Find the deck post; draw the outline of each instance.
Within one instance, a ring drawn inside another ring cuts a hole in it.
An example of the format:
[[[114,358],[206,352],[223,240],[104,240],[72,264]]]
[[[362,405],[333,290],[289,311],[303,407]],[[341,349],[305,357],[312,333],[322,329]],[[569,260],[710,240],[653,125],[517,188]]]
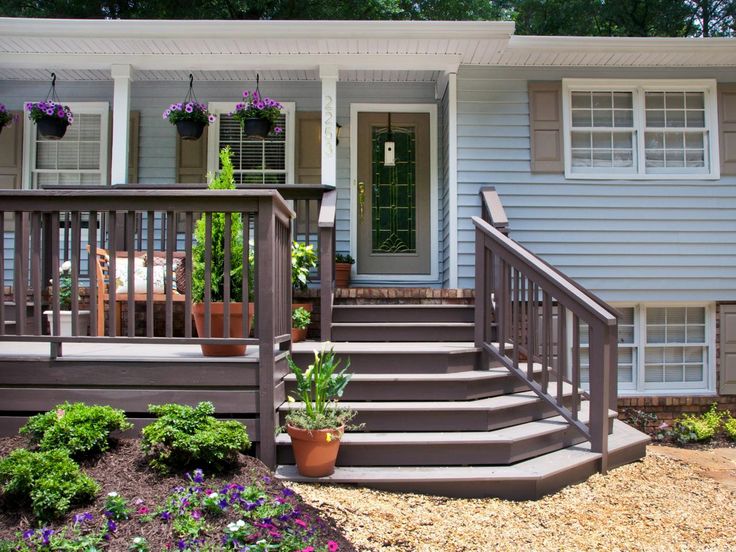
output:
[[[323,65],[318,69],[321,82],[322,98],[321,105],[322,109],[321,118],[321,179],[323,184],[334,187],[336,186],[336,134],[337,130],[336,87],[339,73],[337,66]]]
[[[111,184],[124,184],[128,182],[130,117],[131,77],[132,70],[130,65],[111,65],[111,74],[114,83],[113,96],[112,139]]]

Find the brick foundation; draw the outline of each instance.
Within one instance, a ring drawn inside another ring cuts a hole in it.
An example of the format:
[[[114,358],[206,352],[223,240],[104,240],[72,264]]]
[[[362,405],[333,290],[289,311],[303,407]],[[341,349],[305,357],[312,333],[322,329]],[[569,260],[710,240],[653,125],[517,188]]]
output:
[[[410,287],[388,288],[380,287],[351,287],[349,288],[337,288],[335,295],[335,302],[339,304],[474,304],[474,289],[418,288]]]

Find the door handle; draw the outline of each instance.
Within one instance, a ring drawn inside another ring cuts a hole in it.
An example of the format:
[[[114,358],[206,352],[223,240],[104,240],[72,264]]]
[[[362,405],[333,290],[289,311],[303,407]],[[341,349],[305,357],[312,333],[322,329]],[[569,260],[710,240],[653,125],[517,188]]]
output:
[[[365,183],[361,181],[358,184],[358,198],[359,214],[361,221],[364,217],[365,203]]]

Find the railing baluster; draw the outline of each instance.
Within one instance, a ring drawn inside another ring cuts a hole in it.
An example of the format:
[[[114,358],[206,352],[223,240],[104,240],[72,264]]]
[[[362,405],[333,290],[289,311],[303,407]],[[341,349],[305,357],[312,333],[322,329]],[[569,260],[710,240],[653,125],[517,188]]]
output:
[[[205,336],[199,336],[208,338],[211,337],[211,282],[212,244],[212,218],[213,214],[210,212],[205,213],[205,262],[204,271],[205,275],[204,294],[204,326]]]
[[[193,212],[187,211],[185,215],[185,269],[184,271],[186,278],[184,314],[185,318],[184,323],[185,338],[190,338],[192,335],[192,315],[191,311],[192,295],[192,272],[193,268],[192,255],[193,225]]]
[[[572,313],[572,349],[571,354],[572,384],[573,392],[571,404],[571,408],[574,420],[578,420],[578,412],[580,408],[580,399],[579,395],[580,383],[580,321],[577,314]]]
[[[499,349],[501,355],[505,357],[506,351],[506,336],[507,320],[506,322],[507,310],[506,306],[507,298],[507,274],[508,268],[504,260],[499,259],[498,262],[500,285],[496,297],[497,325]]]
[[[5,325],[6,321],[5,308],[5,262],[4,258],[5,252],[4,243],[5,221],[5,213],[0,210],[0,228],[4,234],[0,239],[0,289],[3,289],[0,293],[0,336],[5,335]]]
[[[223,280],[222,284],[223,296],[223,337],[230,337],[230,289],[231,283],[230,279],[231,265],[231,238],[232,216],[230,213],[226,213],[224,217],[223,242],[224,242],[223,249],[224,260],[223,267]]]
[[[549,376],[549,372],[551,368],[551,358],[552,342],[551,344],[552,327],[551,298],[546,290],[543,294],[543,338],[542,357],[543,361],[542,372],[542,389],[544,393],[548,393]]]
[[[98,306],[98,301],[103,299],[98,297],[97,246],[98,214],[95,210],[89,212],[88,239],[88,247],[89,245],[88,260],[89,288],[89,309],[90,313],[89,318],[90,322],[89,329],[90,336],[96,337],[99,335],[98,328],[99,317]]]
[[[131,337],[135,336],[135,296],[136,292],[135,281],[135,245],[134,241],[135,223],[135,211],[129,211],[126,213],[125,234],[125,249],[127,253],[128,278],[127,295],[127,335]]]
[[[78,210],[71,213],[71,219],[72,228],[71,237],[72,241],[71,246],[71,286],[72,290],[71,301],[71,317],[72,335],[76,336],[80,335],[79,314],[79,270],[81,254],[80,250],[81,246],[81,214]]]
[[[51,333],[55,336],[60,336],[60,277],[59,273],[60,263],[60,245],[59,241],[60,235],[60,221],[58,212],[51,213],[51,269],[52,291],[52,326]]]
[[[534,380],[534,365],[536,354],[536,340],[537,318],[538,311],[537,304],[537,292],[536,285],[530,279],[529,286],[527,325],[528,326],[527,347],[527,380]]]
[[[176,223],[174,211],[168,211],[166,214],[167,238],[165,265],[165,276],[164,280],[166,301],[165,299],[165,327],[166,337],[173,337],[173,253],[176,247]]]
[[[33,212],[31,219],[31,278],[33,294],[33,327],[35,335],[42,335],[42,313],[43,309],[42,296],[42,291],[43,285],[41,271],[41,214],[38,212]]]
[[[109,256],[108,285],[108,294],[109,298],[108,305],[108,322],[110,337],[118,336],[117,317],[118,305],[116,299],[116,278],[117,258],[116,254],[117,240],[117,211],[110,211],[108,214],[108,239],[109,247],[108,252]]]
[[[243,337],[246,338],[250,335],[250,295],[249,284],[250,272],[249,257],[250,245],[249,241],[250,237],[250,231],[251,217],[249,213],[243,212],[241,215],[243,220],[242,229],[243,248],[242,257],[243,276],[242,279],[242,295],[244,323],[243,324]]]
[[[27,295],[27,264],[28,238],[28,223],[26,214],[20,210],[15,213],[15,250],[14,275],[15,277],[14,294],[16,309],[16,335],[23,335],[25,332],[25,327]]]
[[[154,242],[155,220],[155,213],[152,211],[147,211],[146,243],[147,273],[146,300],[146,334],[149,338],[154,336],[154,302],[153,297],[154,281]]]
[[[556,380],[557,388],[557,401],[558,405],[562,406],[564,397],[563,389],[564,373],[566,369],[566,351],[567,347],[566,340],[566,309],[562,304],[558,303],[557,328],[557,376]]]
[[[521,277],[519,270],[513,270],[513,279],[514,283],[512,292],[514,300],[513,303],[513,346],[512,357],[514,366],[518,368],[519,364],[519,350],[521,345],[521,341],[520,337],[521,333],[521,299],[520,295]]]

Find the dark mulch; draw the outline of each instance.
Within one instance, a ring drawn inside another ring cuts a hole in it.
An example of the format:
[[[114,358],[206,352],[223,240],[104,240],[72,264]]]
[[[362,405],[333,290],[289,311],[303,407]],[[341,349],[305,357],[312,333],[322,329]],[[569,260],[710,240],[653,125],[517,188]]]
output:
[[[73,509],[67,516],[48,525],[56,529],[71,525],[74,515],[91,511],[99,523],[107,493],[115,491],[125,498],[131,506],[139,499],[151,509],[163,504],[173,488],[187,484],[183,474],[162,475],[148,466],[142,453],[137,439],[121,439],[114,442],[112,450],[94,459],[79,463],[83,470],[100,484],[102,490],[94,503]],[[255,457],[240,455],[236,466],[230,471],[216,476],[206,473],[206,487],[218,489],[229,483],[246,486],[258,482],[268,493],[279,494],[284,487],[282,483],[273,478],[272,472]],[[158,522],[141,523],[134,519],[120,522],[117,529],[106,550],[113,551],[127,551],[133,538],[140,535],[146,538],[152,551],[168,550],[175,541],[170,531],[170,525]],[[0,539],[15,539],[18,532],[38,526],[30,510],[13,503],[9,498],[0,493]],[[321,520],[319,524],[326,540],[333,540],[338,543],[340,551],[355,551],[354,547],[345,537],[333,519],[305,503],[298,497],[304,517]],[[30,446],[26,437],[17,436],[10,438],[0,438],[0,458],[17,448]],[[224,526],[228,523],[224,520],[220,525]]]

